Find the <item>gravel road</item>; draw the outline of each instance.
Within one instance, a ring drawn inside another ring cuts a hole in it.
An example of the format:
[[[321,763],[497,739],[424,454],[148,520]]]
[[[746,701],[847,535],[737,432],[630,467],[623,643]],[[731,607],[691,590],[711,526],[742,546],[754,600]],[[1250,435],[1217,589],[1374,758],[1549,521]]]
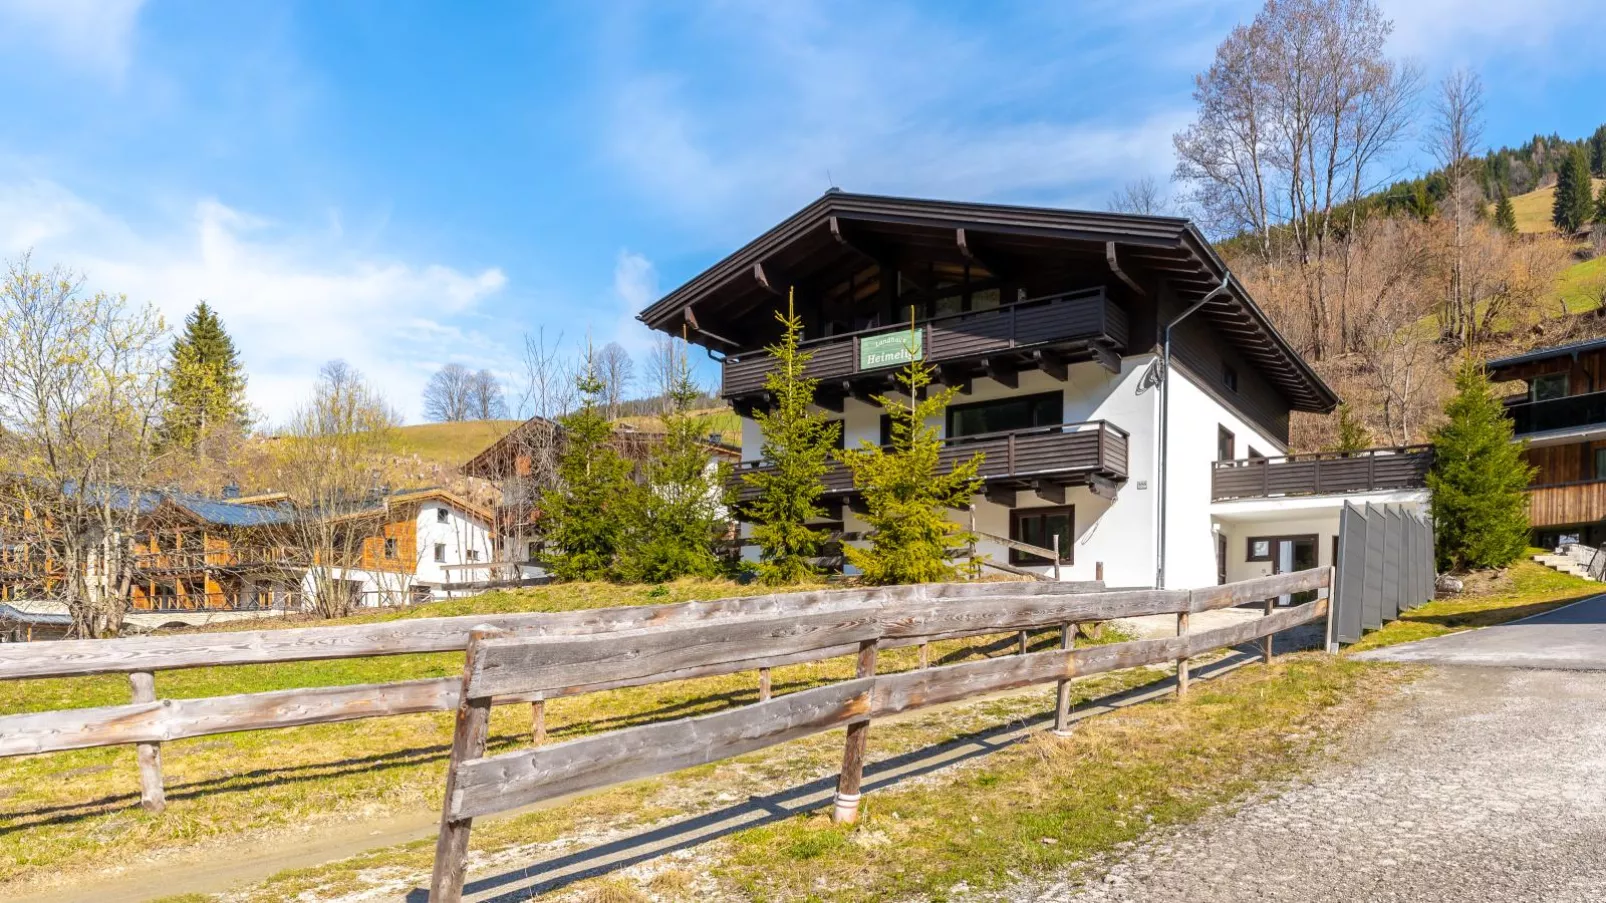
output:
[[[985,899],[1016,901],[1188,901],[1538,901],[1566,903],[1606,900],[1606,685],[1604,673],[1445,667],[1420,680],[1352,740],[1336,761],[1281,792],[1197,824],[1158,835],[1081,878],[1020,884]]]

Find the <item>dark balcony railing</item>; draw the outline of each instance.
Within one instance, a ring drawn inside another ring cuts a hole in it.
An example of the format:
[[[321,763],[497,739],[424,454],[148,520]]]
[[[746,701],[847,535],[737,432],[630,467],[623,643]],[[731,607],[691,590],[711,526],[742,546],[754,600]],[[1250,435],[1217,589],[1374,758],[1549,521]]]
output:
[[[1106,421],[1091,421],[945,439],[939,457],[939,468],[944,471],[979,452],[985,455],[979,472],[986,481],[1041,479],[1074,482],[1092,475],[1119,482],[1127,477],[1128,432]],[[840,497],[854,492],[852,476],[845,465],[833,462],[823,477],[826,497]],[[744,462],[736,468],[731,478],[740,504],[755,500],[758,491],[742,479],[744,475],[768,469],[771,465],[761,462]]]
[[[1419,445],[1373,449],[1351,453],[1320,453],[1268,458],[1255,458],[1216,462],[1212,475],[1212,499],[1218,500],[1326,494],[1420,488],[1426,486],[1426,476],[1432,461],[1432,446]]]
[[[1606,425],[1606,391],[1602,391],[1539,401],[1520,401],[1508,404],[1506,410],[1514,425],[1514,434],[1520,435],[1600,425]]]
[[[1126,313],[1107,298],[1103,287],[1019,302],[984,311],[958,313],[916,322],[914,327],[923,330],[923,360],[933,364],[983,358],[1009,350],[1080,341],[1101,342],[1114,349],[1125,345],[1127,337]],[[845,380],[861,373],[891,371],[891,367],[861,368],[860,343],[877,337],[906,333],[910,327],[901,325],[820,338],[801,343],[804,349],[813,353],[806,372],[809,377],[825,380]],[[722,393],[726,397],[736,397],[761,391],[773,361],[767,352],[761,350],[726,357],[723,367]]]

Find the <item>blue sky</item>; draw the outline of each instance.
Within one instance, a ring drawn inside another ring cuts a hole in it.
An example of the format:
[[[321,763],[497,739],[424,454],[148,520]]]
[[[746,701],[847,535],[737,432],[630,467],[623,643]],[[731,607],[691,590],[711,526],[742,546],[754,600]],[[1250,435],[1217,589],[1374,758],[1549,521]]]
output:
[[[651,339],[632,319],[638,309],[835,184],[847,190],[1100,208],[1124,181],[1171,173],[1170,136],[1191,118],[1190,85],[1230,27],[1253,16],[1258,2],[1102,0],[1037,4],[850,2],[503,3],[0,0],[0,258],[33,250],[35,264],[65,264],[86,274],[89,285],[158,305],[173,322],[203,297],[223,312],[250,370],[252,400],[272,422],[303,396],[321,361],[341,356],[370,375],[411,420],[427,375],[447,361],[489,367],[517,383],[523,333],[620,342],[640,353]],[[1431,81],[1461,64],[1479,70],[1487,86],[1487,143],[1517,143],[1537,131],[1579,137],[1606,120],[1606,59],[1580,37],[1598,34],[1606,4],[1552,0],[1389,0],[1395,55],[1416,60]],[[1410,143],[1402,170],[1426,161]]]

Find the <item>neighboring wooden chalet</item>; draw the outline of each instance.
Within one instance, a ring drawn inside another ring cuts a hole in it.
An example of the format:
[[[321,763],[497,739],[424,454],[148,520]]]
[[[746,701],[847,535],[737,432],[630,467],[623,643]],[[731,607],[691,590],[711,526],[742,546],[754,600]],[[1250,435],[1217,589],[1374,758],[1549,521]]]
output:
[[[135,494],[118,491],[118,497],[139,507],[138,526],[130,540],[132,558],[130,604],[132,611],[234,611],[301,608],[313,591],[312,570],[331,570],[358,604],[394,604],[454,593],[454,585],[485,580],[484,564],[492,558],[491,513],[443,489],[429,488],[376,494],[335,512],[300,512],[284,494],[215,498],[176,492],[151,491]],[[49,613],[48,604],[63,576],[47,533],[32,532],[0,547],[0,599],[30,614]],[[305,525],[314,522],[330,525],[328,542],[315,542]]]
[[[1506,410],[1513,423],[1515,437],[1526,442],[1525,458],[1538,469],[1529,486],[1530,516],[1537,546],[1559,546],[1564,538],[1596,546],[1606,543],[1606,433],[1606,338],[1535,350],[1487,362],[1487,368],[1491,381],[1522,384],[1522,391],[1506,398]]]

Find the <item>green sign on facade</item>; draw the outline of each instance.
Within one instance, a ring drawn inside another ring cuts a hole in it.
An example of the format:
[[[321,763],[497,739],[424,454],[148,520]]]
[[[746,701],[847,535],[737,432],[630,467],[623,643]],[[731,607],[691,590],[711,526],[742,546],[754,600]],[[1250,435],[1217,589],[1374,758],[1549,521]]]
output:
[[[859,370],[867,370],[898,366],[923,358],[923,327],[909,331],[862,337],[859,341]]]

